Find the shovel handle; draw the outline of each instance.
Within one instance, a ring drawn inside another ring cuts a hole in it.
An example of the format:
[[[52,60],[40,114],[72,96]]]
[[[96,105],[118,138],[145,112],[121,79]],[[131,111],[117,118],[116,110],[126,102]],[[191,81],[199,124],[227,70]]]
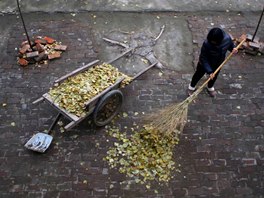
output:
[[[213,75],[215,75],[227,62],[232,56],[234,54],[232,51],[228,56],[222,63],[214,72]],[[208,84],[207,83],[211,80],[210,76],[201,86],[201,88],[206,87],[204,86]],[[244,38],[239,44],[236,48],[238,50],[246,40],[246,38]]]
[[[58,113],[55,119],[52,124],[49,128],[47,132],[47,134],[50,134],[51,131],[55,126],[61,117],[63,115],[60,113]]]

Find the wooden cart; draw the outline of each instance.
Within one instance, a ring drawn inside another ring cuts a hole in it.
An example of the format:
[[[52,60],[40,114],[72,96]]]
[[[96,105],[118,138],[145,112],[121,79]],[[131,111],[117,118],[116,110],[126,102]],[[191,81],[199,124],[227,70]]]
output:
[[[53,101],[49,93],[42,94],[42,97],[32,103],[37,103],[41,101],[46,101],[59,112],[59,114],[52,125],[52,128],[62,115],[68,119],[69,123],[63,127],[65,130],[69,130],[88,117],[92,115],[94,123],[98,126],[102,126],[106,125],[111,122],[111,121],[116,115],[119,111],[121,107],[123,100],[123,95],[120,89],[122,81],[124,80],[124,78],[120,78],[112,85],[108,87],[100,93],[85,103],[86,112],[85,116],[79,117],[73,114],[62,108],[57,104]],[[56,80],[53,84],[60,84],[68,78],[76,75],[87,70],[92,67],[96,65],[100,60],[96,60],[82,67],[77,69],[66,75]],[[110,100],[115,103],[114,107],[108,115],[108,116],[103,118],[99,115]],[[137,74],[132,78],[132,81],[136,79],[144,73],[156,65],[158,63],[154,63],[149,66]],[[129,49],[114,59],[106,63],[111,64],[127,54],[133,50]]]

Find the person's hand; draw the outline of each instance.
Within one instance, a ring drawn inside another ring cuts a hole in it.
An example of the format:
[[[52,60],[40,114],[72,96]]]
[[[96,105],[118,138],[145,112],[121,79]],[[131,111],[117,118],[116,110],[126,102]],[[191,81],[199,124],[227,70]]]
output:
[[[237,48],[233,48],[232,52],[233,54],[237,54],[238,53],[238,49]]]
[[[211,73],[209,76],[212,81],[215,76],[214,73]]]

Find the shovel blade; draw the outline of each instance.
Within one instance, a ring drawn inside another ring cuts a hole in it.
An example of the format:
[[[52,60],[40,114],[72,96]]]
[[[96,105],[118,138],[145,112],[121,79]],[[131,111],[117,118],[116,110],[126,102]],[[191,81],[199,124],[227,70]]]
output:
[[[53,139],[53,137],[52,136],[45,133],[38,132],[24,145],[27,149],[42,153],[44,153],[49,147]]]

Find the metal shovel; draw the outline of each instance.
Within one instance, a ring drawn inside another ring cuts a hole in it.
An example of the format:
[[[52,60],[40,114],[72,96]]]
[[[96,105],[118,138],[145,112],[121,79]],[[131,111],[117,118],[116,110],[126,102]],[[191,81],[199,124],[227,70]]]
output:
[[[39,132],[37,133],[24,145],[27,149],[42,153],[44,153],[49,147],[53,139],[53,138],[50,134],[51,130],[53,129],[60,118],[62,114],[60,112],[56,117],[52,124],[46,133],[44,132]]]

